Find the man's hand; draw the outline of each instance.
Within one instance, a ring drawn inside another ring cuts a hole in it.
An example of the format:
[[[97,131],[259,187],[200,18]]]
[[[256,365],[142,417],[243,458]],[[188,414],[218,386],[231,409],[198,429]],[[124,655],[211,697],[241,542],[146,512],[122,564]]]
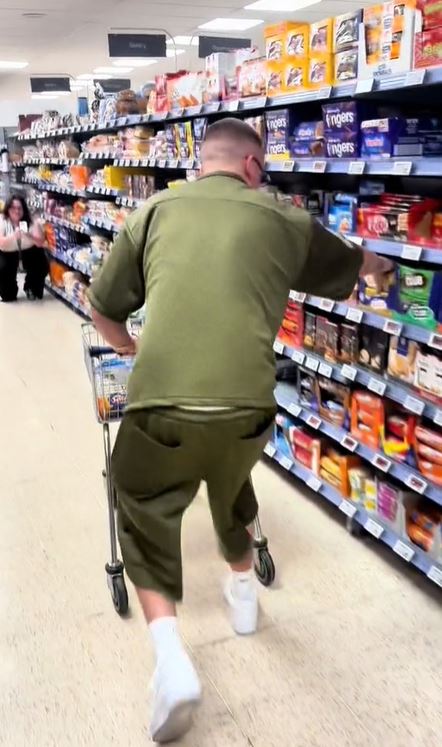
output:
[[[135,356],[138,351],[138,339],[132,336],[128,344],[121,347],[115,348],[116,353],[121,356]]]
[[[385,290],[388,283],[388,275],[394,271],[395,265],[390,259],[380,256],[370,251],[364,250],[364,261],[360,271],[360,277],[370,277],[370,285],[376,288],[377,291]]]
[[[131,336],[127,329],[126,323],[116,322],[107,318],[100,313],[96,309],[92,308],[91,316],[94,324],[97,330],[105,340],[114,350],[117,354],[122,355],[135,356],[137,352],[137,339]]]

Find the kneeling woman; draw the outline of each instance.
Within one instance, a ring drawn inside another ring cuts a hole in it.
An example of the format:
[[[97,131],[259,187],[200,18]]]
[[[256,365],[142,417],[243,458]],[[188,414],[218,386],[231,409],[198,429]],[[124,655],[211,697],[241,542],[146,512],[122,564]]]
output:
[[[42,229],[36,221],[32,221],[29,210],[24,199],[20,196],[14,195],[7,202],[0,220],[0,298],[5,302],[16,301],[18,292],[17,275],[20,259],[21,259],[25,275],[24,291],[29,299],[42,299],[44,290],[44,283],[48,270],[48,263],[44,249],[44,237]]]

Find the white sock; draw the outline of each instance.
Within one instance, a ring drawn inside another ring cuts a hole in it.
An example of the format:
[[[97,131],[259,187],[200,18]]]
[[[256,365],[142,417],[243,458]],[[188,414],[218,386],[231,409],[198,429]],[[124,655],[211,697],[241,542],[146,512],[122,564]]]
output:
[[[167,657],[174,656],[176,653],[185,651],[183,645],[178,629],[177,618],[172,616],[159,618],[150,623],[149,625],[156,656],[159,663]]]
[[[250,599],[250,597],[255,595],[256,592],[254,568],[250,568],[250,570],[238,572],[236,571],[232,571],[232,591],[235,597],[239,599]]]

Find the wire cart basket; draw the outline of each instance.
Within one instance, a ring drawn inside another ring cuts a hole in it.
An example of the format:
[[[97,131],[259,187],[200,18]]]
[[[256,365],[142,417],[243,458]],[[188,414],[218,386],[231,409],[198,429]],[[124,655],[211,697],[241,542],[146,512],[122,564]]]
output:
[[[105,342],[92,323],[84,323],[82,327],[82,333],[85,363],[92,388],[94,412],[97,420],[103,427],[104,466],[103,473],[106,488],[110,541],[110,560],[105,566],[107,580],[115,610],[122,616],[127,615],[129,604],[123,562],[119,560],[115,512],[117,504],[117,495],[111,472],[111,464],[112,442],[109,424],[122,420],[127,401],[127,382],[132,370],[134,358],[118,356]],[[268,540],[262,533],[260,522],[258,516],[254,523],[253,530],[255,554],[255,569],[258,580],[265,586],[271,586],[275,577],[275,567],[268,546]],[[140,332],[142,320],[130,320],[131,332],[135,337]]]

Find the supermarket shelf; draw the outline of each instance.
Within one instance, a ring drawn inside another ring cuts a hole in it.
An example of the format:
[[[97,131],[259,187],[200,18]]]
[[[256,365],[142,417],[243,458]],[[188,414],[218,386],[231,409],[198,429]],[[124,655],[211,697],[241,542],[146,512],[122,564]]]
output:
[[[85,319],[90,321],[91,319],[87,313],[81,306],[78,302],[68,296],[61,288],[57,288],[46,282],[45,286],[46,290],[51,294],[62,301],[70,308]]]
[[[61,187],[56,185],[39,180],[28,179],[24,179],[22,184],[32,186],[39,190],[46,191],[52,191],[57,193],[62,194],[78,197],[86,197],[86,193],[84,191],[80,191],[68,188]]]
[[[114,225],[111,220],[106,220],[96,219],[86,216],[85,215],[84,220],[88,225],[88,226],[102,229],[112,233],[118,233],[119,228]]]
[[[408,261],[422,262],[439,265],[442,265],[442,246],[440,249],[409,243],[405,243],[378,239],[366,238],[357,235],[345,234],[349,240],[362,246],[366,249],[373,252],[398,259],[402,259]]]
[[[87,227],[81,224],[74,223],[65,219],[60,218],[52,215],[44,214],[43,216],[44,220],[58,226],[64,227],[81,234],[89,235],[89,231]]]
[[[346,429],[334,426],[322,418],[313,410],[299,406],[296,390],[288,385],[278,384],[275,393],[277,403],[291,414],[302,420],[311,427],[326,435],[353,453],[357,454],[384,472],[398,480],[411,490],[426,496],[438,504],[442,506],[442,489],[438,488],[422,477],[418,471],[407,465],[386,457],[383,452],[374,450],[358,441]]]
[[[90,265],[76,261],[69,255],[62,251],[58,250],[55,252],[48,251],[47,253],[49,258],[74,269],[78,271],[87,277],[91,279],[92,274]]]
[[[365,176],[370,175],[403,177],[407,176],[422,177],[442,177],[442,158],[434,157],[410,157],[408,158],[392,158],[381,161],[356,159],[352,160],[323,158],[310,159],[306,158],[267,162],[266,167],[268,172],[331,174],[347,174],[353,176]]]
[[[406,556],[409,562],[422,572],[437,585],[442,587],[442,566],[439,565],[421,549],[408,540],[404,540],[388,527],[381,523],[377,516],[371,515],[362,508],[342,497],[337,490],[327,483],[322,481],[308,469],[296,462],[285,453],[282,445],[269,442],[264,451],[266,455],[275,461],[287,471],[299,479],[315,492],[321,495],[340,510],[349,518],[362,526],[371,534],[391,548],[395,553],[402,557]]]
[[[126,195],[122,195],[119,191],[108,188],[100,187],[93,189],[88,189],[85,191],[80,191],[68,188],[65,188],[38,180],[24,180],[23,186],[31,186],[43,191],[52,191],[61,194],[77,197],[94,199],[99,199],[102,197],[108,197],[114,199],[117,204],[128,207],[139,207],[145,204],[146,200],[134,198]]]
[[[284,345],[280,342],[276,341],[274,345],[275,352],[289,358],[298,364],[327,377],[345,383],[353,382],[368,388],[372,392],[380,396],[384,396],[402,405],[411,412],[429,418],[438,426],[442,426],[442,409],[420,396],[412,389],[395,381],[391,378],[375,374],[359,365],[333,364],[328,362],[320,356],[307,350],[292,348]]]
[[[98,152],[93,154],[85,153],[81,156],[77,158],[68,158],[66,159],[54,157],[33,157],[24,159],[21,165],[23,166],[36,165],[57,165],[61,166],[72,165],[84,165],[85,161],[96,160],[111,160],[115,158],[115,154],[107,152]]]
[[[363,306],[357,307],[341,302],[334,302],[330,300],[310,295],[302,294],[292,291],[289,296],[294,301],[312,306],[322,311],[336,314],[345,318],[349,321],[357,323],[362,323],[375,328],[380,329],[392,335],[403,335],[409,339],[429,346],[438,350],[442,350],[442,333],[435,331],[431,331],[417,325],[399,322],[389,317],[366,310]]]

